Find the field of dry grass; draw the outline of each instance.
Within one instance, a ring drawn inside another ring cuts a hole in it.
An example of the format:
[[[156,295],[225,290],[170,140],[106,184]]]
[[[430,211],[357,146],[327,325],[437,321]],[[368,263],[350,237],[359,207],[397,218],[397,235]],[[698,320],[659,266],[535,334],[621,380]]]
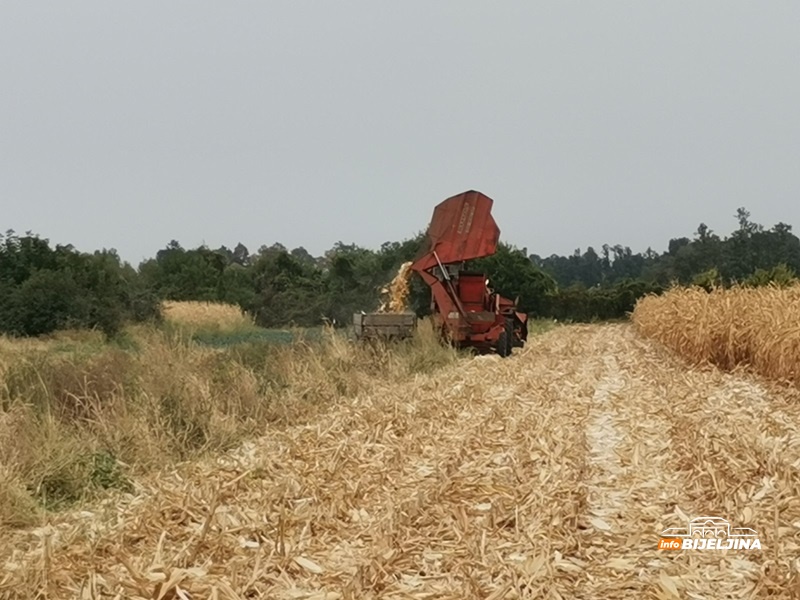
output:
[[[410,598],[692,599],[791,598],[800,597],[800,490],[798,484],[800,403],[795,388],[759,384],[745,375],[689,366],[625,324],[561,327],[532,338],[524,350],[507,359],[489,356],[440,361],[435,370],[418,370],[408,356],[382,352],[358,367],[367,357],[336,341],[306,362],[291,360],[283,365],[295,404],[326,396],[325,409],[263,428],[260,438],[136,479],[128,493],[120,491],[31,527],[4,532],[6,543],[0,546],[0,597],[97,598],[327,599]],[[758,533],[761,550],[659,552],[657,542],[663,529],[687,526],[687,518],[715,514]],[[211,379],[199,380],[189,393],[206,395]],[[427,366],[431,355],[415,354]]]
[[[176,325],[194,328],[206,328],[211,327],[226,330],[249,327],[253,327],[253,320],[237,306],[228,304],[190,301],[168,301],[163,303],[162,308],[165,320]]]
[[[641,333],[660,342],[694,364],[710,363],[725,369],[746,367],[768,378],[800,384],[800,285],[786,288],[778,287],[718,289],[708,292],[701,288],[675,288],[660,296],[648,296],[639,301],[633,314],[633,321]]]
[[[423,327],[415,339],[395,350],[357,346],[331,329],[314,342],[299,340],[281,345],[261,341],[232,344],[220,349],[196,343],[188,332],[211,327],[222,334],[240,329],[245,321],[229,307],[173,303],[167,317],[176,320],[179,327],[133,327],[123,343],[106,343],[99,332],[69,332],[37,340],[0,339],[0,528],[28,526],[41,522],[54,512],[90,501],[110,490],[130,491],[137,478],[183,461],[222,452],[272,427],[305,422],[335,399],[352,396],[369,386],[372,379],[398,381],[455,360],[455,352],[438,346],[432,332]]]

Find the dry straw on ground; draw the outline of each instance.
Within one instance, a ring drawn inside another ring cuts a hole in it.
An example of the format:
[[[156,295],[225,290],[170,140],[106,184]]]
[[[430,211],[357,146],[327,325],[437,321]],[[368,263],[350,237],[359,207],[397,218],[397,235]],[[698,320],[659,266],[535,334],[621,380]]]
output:
[[[708,292],[701,288],[675,288],[660,296],[648,296],[638,301],[632,319],[640,332],[659,341],[694,363],[711,363],[725,369],[731,369],[739,366],[748,367],[769,378],[800,384],[800,285],[788,288],[775,287],[718,289]]]
[[[414,339],[393,349],[352,344],[344,336],[328,329],[315,341],[298,340],[290,344],[247,343],[216,349],[192,342],[188,337],[152,327],[139,327],[129,331],[129,350],[104,341],[101,334],[62,334],[51,340],[16,340],[0,338],[0,528],[29,525],[44,516],[44,508],[60,510],[108,488],[126,487],[129,477],[138,477],[181,461],[222,452],[272,427],[301,422],[328,408],[329,403],[371,387],[373,379],[398,382],[454,361],[456,352],[439,344],[429,323],[422,323]]]
[[[630,326],[569,326],[534,338],[523,351],[506,360],[493,356],[468,358],[434,372],[388,382],[376,376],[354,396],[342,396],[308,424],[266,429],[262,438],[218,458],[195,462],[138,482],[134,495],[113,498],[26,531],[10,532],[0,550],[0,596],[26,599],[43,593],[47,598],[226,599],[260,598],[334,600],[385,598],[571,599],[796,598],[800,589],[797,560],[800,502],[796,490],[800,404],[784,391],[764,389],[738,376],[689,368],[635,335]],[[668,527],[686,527],[686,517],[713,514],[758,531],[763,551],[670,553],[655,550],[660,531]]]
[[[188,301],[168,301],[163,303],[163,311],[165,319],[176,324],[193,327],[213,327],[221,329],[231,329],[252,326],[254,321],[237,306],[223,303]]]

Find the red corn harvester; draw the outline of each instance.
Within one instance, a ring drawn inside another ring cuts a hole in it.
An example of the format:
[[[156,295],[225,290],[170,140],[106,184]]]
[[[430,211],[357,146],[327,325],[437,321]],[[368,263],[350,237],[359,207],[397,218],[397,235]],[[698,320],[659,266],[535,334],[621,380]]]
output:
[[[427,247],[411,267],[431,288],[433,320],[445,338],[458,347],[473,347],[481,352],[494,351],[503,358],[510,355],[513,347],[522,347],[527,339],[527,315],[517,310],[517,302],[503,297],[491,289],[486,273],[465,271],[464,262],[492,255],[496,252],[500,231],[491,214],[493,199],[477,191],[468,191],[447,199],[436,206],[427,233]]]

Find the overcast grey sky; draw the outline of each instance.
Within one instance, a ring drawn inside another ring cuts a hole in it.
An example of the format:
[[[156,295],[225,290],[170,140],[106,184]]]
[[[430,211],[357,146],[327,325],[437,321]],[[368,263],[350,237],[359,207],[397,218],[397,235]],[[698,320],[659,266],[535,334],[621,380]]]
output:
[[[340,240],[370,247],[409,236],[426,227],[435,204],[453,194],[475,188],[493,197],[502,239],[543,255],[610,243],[664,250],[670,237],[692,234],[701,220],[725,235],[735,227],[734,210],[744,204],[759,223],[790,222],[800,231],[800,2],[483,2],[160,1],[0,2],[0,229],[33,230],[57,243],[72,243],[82,251],[111,246],[135,264],[175,238],[185,246],[245,243],[251,249],[278,241],[319,254]]]

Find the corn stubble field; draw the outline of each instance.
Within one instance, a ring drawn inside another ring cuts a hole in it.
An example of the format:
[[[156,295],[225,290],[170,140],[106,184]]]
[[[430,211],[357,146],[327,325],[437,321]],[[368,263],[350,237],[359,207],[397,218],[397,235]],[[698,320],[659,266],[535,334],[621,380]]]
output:
[[[535,336],[510,358],[458,355],[437,346],[429,328],[409,345],[389,349],[359,347],[333,335],[314,345],[297,344],[265,357],[248,357],[182,343],[153,332],[142,333],[129,385],[95,412],[82,431],[84,443],[108,449],[110,431],[125,425],[148,439],[141,447],[113,446],[115,452],[142,463],[131,475],[130,489],[102,492],[58,513],[16,509],[17,524],[5,526],[0,553],[0,596],[11,598],[311,598],[315,599],[398,598],[798,598],[800,535],[800,409],[796,366],[800,357],[798,289],[676,291],[640,301],[630,324],[561,326]],[[716,515],[759,532],[761,551],[657,551],[660,531],[701,515]],[[195,451],[146,415],[164,383],[143,376],[167,360],[187,373],[188,389],[174,392],[178,405],[201,404],[207,442]],[[22,401],[7,399],[0,434],[4,453],[16,445],[1,436],[32,417]],[[215,388],[207,366],[221,357],[236,376],[223,378],[230,391]],[[24,462],[4,459],[4,476],[17,483],[18,497],[26,487]],[[261,384],[277,373],[285,378],[274,389]],[[261,359],[280,363],[265,376]],[[25,356],[53,350],[26,346]],[[162,462],[141,459],[163,451]]]

